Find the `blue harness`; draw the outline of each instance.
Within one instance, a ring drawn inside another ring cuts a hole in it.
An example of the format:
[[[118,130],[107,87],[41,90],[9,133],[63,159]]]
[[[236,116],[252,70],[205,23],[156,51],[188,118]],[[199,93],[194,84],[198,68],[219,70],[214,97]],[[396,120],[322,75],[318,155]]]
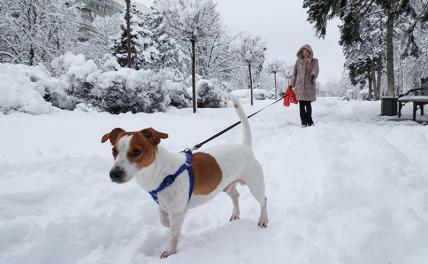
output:
[[[158,188],[149,192],[149,193],[155,202],[159,204],[158,197],[158,193],[160,192],[169,186],[173,184],[177,177],[185,171],[187,170],[189,175],[189,181],[190,185],[189,190],[189,202],[192,195],[194,186],[194,179],[192,167],[191,162],[192,162],[192,158],[193,156],[191,151],[189,150],[183,151],[186,155],[186,161],[175,173],[175,174],[167,176],[161,183]]]

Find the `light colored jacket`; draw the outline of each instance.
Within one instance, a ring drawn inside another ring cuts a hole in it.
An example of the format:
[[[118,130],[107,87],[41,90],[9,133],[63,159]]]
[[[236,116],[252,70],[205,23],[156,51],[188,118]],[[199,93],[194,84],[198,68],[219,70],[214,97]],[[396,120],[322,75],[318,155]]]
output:
[[[319,70],[318,59],[313,57],[313,51],[310,45],[307,44],[301,47],[297,53],[297,60],[294,67],[293,76],[290,85],[293,87],[299,101],[316,101],[316,80],[319,74]],[[302,52],[304,48],[310,52],[310,57],[308,60],[304,60]],[[311,75],[315,78],[312,84],[311,80]]]

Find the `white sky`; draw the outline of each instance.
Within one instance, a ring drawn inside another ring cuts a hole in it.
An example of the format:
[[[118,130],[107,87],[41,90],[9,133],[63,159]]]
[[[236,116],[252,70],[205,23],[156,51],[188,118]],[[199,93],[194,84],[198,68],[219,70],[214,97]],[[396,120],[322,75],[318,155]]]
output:
[[[254,34],[261,35],[268,44],[268,60],[275,59],[281,59],[293,64],[296,59],[296,51],[305,43],[311,44],[314,51],[315,55],[319,60],[320,66],[320,74],[319,78],[321,82],[325,82],[332,78],[338,78],[342,72],[344,60],[342,50],[338,43],[339,37],[337,26],[334,22],[330,22],[326,39],[316,39],[314,27],[306,21],[307,17],[306,11],[302,7],[303,0],[216,0],[218,4],[218,11],[220,12],[223,23],[232,33],[238,33],[244,31]],[[151,0],[136,0],[150,7],[153,1]]]

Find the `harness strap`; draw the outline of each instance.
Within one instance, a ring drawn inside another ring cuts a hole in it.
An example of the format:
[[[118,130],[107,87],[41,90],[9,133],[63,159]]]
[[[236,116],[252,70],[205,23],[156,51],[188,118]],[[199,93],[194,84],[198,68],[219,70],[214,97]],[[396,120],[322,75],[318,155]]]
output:
[[[149,192],[149,193],[155,202],[159,204],[158,197],[158,193],[174,183],[177,177],[185,171],[187,170],[189,175],[189,202],[192,195],[194,186],[194,179],[192,167],[191,162],[192,164],[192,159],[193,155],[191,151],[185,151],[186,157],[186,162],[173,174],[166,177],[161,183],[158,188]]]

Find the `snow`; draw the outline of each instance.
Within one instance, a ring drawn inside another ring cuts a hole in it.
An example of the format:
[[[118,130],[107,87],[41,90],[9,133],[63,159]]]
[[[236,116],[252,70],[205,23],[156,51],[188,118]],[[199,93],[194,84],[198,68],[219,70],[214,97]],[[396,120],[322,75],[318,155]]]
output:
[[[110,146],[99,143],[101,136],[116,126],[131,130],[153,127],[171,135],[162,145],[172,151],[180,151],[205,139],[238,119],[232,108],[200,109],[196,115],[191,114],[191,109],[169,109],[167,113],[110,115],[103,113],[76,111],[55,111],[47,115],[31,115],[20,113],[0,116],[0,128],[2,132],[0,154],[1,179],[0,192],[0,263],[72,263],[85,264],[104,263],[261,263],[390,263],[423,264],[428,258],[428,162],[428,127],[412,122],[379,117],[380,103],[321,98],[313,105],[316,127],[300,128],[297,107],[285,108],[279,103],[251,119],[254,151],[264,168],[267,191],[270,222],[267,230],[260,230],[257,226],[259,207],[245,187],[240,187],[241,220],[233,223],[227,222],[233,207],[228,196],[221,194],[207,204],[190,211],[186,217],[178,254],[161,261],[158,257],[167,244],[169,232],[160,225],[156,205],[134,182],[123,185],[111,184],[108,175],[112,162]],[[237,127],[206,147],[226,143],[238,143],[242,141],[241,128]],[[257,101],[254,107],[244,106],[248,115],[271,101]],[[411,117],[411,107],[405,107],[405,117]]]
[[[397,99],[400,101],[407,101],[424,102],[428,102],[428,96],[404,96]]]
[[[239,89],[231,91],[232,95],[237,98],[242,100],[249,99],[251,96],[251,90],[249,89]],[[253,94],[256,98],[259,97],[265,98],[268,97],[272,96],[273,98],[274,94],[273,95],[272,91],[269,91],[262,89],[253,89]]]
[[[58,76],[60,75],[64,82],[68,83],[75,78],[79,80],[85,80],[88,75],[97,71],[98,67],[93,60],[86,60],[85,56],[81,54],[75,55],[68,51],[67,53],[54,59],[51,64],[54,71]]]
[[[45,81],[51,77],[43,66],[31,66],[7,64],[0,64],[0,112],[20,111],[35,114],[42,114],[49,113],[52,109],[51,104],[45,101],[43,97],[45,88],[40,82]]]

